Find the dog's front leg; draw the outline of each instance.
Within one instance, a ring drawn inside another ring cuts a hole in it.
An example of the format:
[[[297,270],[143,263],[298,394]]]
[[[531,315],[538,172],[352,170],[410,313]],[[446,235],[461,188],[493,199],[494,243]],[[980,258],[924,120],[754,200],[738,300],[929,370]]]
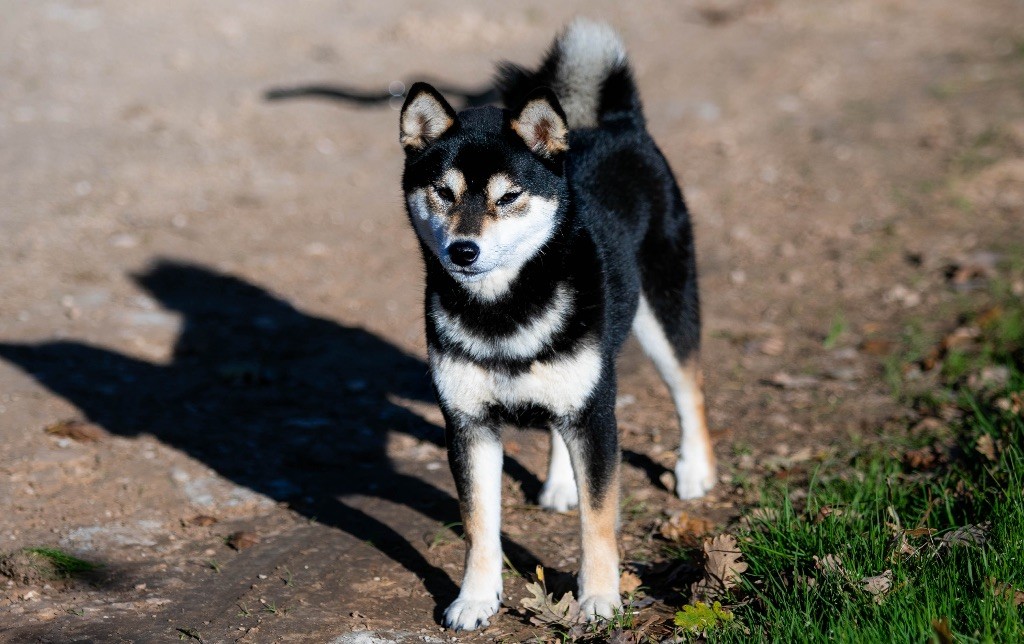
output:
[[[592,414],[587,426],[566,433],[566,440],[579,488],[582,543],[582,559],[578,581],[581,610],[588,620],[613,617],[614,611],[620,607],[617,531],[619,500],[619,457],[613,399],[609,408]]]
[[[444,622],[446,626],[458,630],[472,630],[489,624],[488,618],[498,611],[502,594],[502,553],[500,539],[501,506],[502,446],[497,431],[486,426],[448,421],[447,426],[449,463],[457,486],[467,548],[464,578],[458,598],[446,609]]]

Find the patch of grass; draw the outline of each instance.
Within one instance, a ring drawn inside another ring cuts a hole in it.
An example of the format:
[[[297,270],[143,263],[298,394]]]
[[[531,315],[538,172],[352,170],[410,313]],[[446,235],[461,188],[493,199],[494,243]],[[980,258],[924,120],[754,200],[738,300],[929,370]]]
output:
[[[634,631],[638,625],[637,617],[640,612],[629,607],[632,597],[626,599],[622,608],[616,609],[615,610],[611,619],[594,622],[589,625],[590,635],[599,637],[603,641],[611,641],[617,631],[627,632]]]
[[[202,644],[204,641],[198,630],[191,628],[176,628],[179,640],[194,640],[199,642]]]
[[[813,478],[806,497],[798,502],[784,490],[772,492],[765,501],[773,519],[740,531],[740,548],[749,566],[730,612],[735,616],[735,628],[707,628],[706,637],[709,642],[779,641],[824,641],[857,642],[928,641],[944,623],[956,641],[975,642],[1024,641],[1024,607],[1016,605],[1024,595],[1024,391],[1024,316],[1019,303],[1007,302],[996,316],[981,314],[983,334],[976,346],[947,355],[944,370],[945,399],[955,401],[960,413],[950,424],[953,434],[946,459],[930,470],[908,470],[899,455],[868,450],[855,457],[845,473]],[[1010,377],[999,390],[968,390],[969,373],[988,367],[1007,368]]]
[[[891,352],[884,362],[884,377],[894,396],[898,399],[904,399],[906,395],[906,383],[904,379],[904,371],[909,365],[921,361],[934,345],[934,339],[925,331],[923,321],[916,319],[911,319],[903,327],[898,345],[901,349]]]
[[[645,502],[628,495],[621,501],[621,513],[630,520],[636,519],[642,516],[648,511],[648,507]]]
[[[522,578],[523,576],[521,572],[514,566],[509,558],[503,553],[503,557],[504,567],[502,571],[502,575],[503,579],[510,578]]]
[[[966,175],[974,174],[1005,157],[1011,148],[1009,137],[1001,127],[991,126],[980,133],[952,158],[952,167],[955,172]]]
[[[23,552],[45,559],[53,568],[58,573],[64,576],[72,576],[93,571],[99,568],[99,565],[87,561],[69,554],[59,549],[46,547],[33,547],[25,548]]]
[[[449,538],[448,534],[454,528],[463,526],[461,522],[451,522],[442,525],[427,541],[428,549],[432,550],[446,543],[450,543],[456,540]],[[462,539],[462,536],[457,536],[457,539]]]
[[[840,338],[847,329],[847,322],[842,312],[837,312],[833,317],[827,334],[823,342],[823,348],[829,350],[834,349]]]

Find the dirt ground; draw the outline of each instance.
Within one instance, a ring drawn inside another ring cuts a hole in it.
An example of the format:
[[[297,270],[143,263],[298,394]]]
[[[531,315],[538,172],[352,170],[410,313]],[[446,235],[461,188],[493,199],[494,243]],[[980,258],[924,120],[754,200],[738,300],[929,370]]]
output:
[[[939,325],[971,280],[948,281],[951,267],[989,273],[1024,247],[1024,4],[1011,0],[845,1],[749,0],[546,2],[201,2],[86,1],[6,3],[0,32],[0,552],[50,545],[103,566],[75,582],[0,577],[0,641],[201,641],[439,642],[454,637],[439,627],[440,610],[455,596],[464,550],[450,524],[459,520],[437,412],[426,381],[419,252],[401,206],[396,106],[325,100],[266,101],[267,89],[316,81],[376,92],[423,75],[476,89],[486,82],[497,59],[534,63],[557,29],[577,13],[607,19],[621,31],[636,67],[651,130],[681,179],[696,222],[705,322],[703,362],[722,482],[704,501],[681,503],[663,485],[678,441],[672,407],[653,369],[631,343],[620,362],[620,419],[624,450],[623,560],[634,567],[658,554],[651,527],[667,513],[683,510],[725,525],[756,499],[751,482],[790,460],[853,450],[900,410],[881,374],[886,351],[907,324]],[[566,578],[578,565],[577,518],[541,512],[535,505],[548,442],[538,431],[506,435],[505,542],[510,564],[526,575],[539,564]],[[456,639],[517,641],[541,634],[516,609],[526,581],[509,575],[506,607],[488,630]],[[86,421],[84,439],[58,435],[68,420]],[[236,551],[226,537],[240,531],[254,535]]]

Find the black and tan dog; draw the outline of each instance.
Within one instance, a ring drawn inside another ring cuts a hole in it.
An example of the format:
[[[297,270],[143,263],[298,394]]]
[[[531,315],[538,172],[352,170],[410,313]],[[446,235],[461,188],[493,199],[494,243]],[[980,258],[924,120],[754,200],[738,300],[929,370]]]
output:
[[[619,37],[606,25],[577,19],[557,39],[537,71],[503,65],[499,81],[508,110],[488,106],[456,113],[434,88],[420,82],[411,88],[401,113],[401,142],[407,154],[403,182],[409,217],[421,241],[426,270],[426,327],[431,375],[445,420],[450,463],[459,493],[468,548],[464,580],[458,597],[445,613],[445,624],[458,630],[484,626],[499,607],[502,590],[500,530],[502,451],[499,431],[504,424],[539,425],[551,428],[551,466],[539,500],[542,506],[560,512],[579,504],[582,529],[582,558],[578,584],[581,608],[588,617],[610,617],[620,604],[617,535],[620,460],[615,415],[615,358],[631,328],[667,383],[679,413],[682,432],[676,479],[680,498],[700,497],[715,484],[714,458],[705,423],[697,356],[700,324],[693,240],[687,210],[670,168],[646,130],[637,92]]]

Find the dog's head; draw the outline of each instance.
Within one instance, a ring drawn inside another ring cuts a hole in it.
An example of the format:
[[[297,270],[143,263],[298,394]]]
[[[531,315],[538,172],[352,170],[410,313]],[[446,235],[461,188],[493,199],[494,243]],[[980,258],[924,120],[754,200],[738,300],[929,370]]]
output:
[[[458,282],[469,285],[486,281],[509,282],[522,266],[546,244],[561,221],[566,192],[563,168],[568,136],[565,117],[553,93],[543,89],[531,95],[520,109],[511,112],[492,107],[470,109],[458,114],[432,86],[419,82],[411,88],[401,112],[400,133],[406,156],[403,186],[410,217],[421,240]]]

